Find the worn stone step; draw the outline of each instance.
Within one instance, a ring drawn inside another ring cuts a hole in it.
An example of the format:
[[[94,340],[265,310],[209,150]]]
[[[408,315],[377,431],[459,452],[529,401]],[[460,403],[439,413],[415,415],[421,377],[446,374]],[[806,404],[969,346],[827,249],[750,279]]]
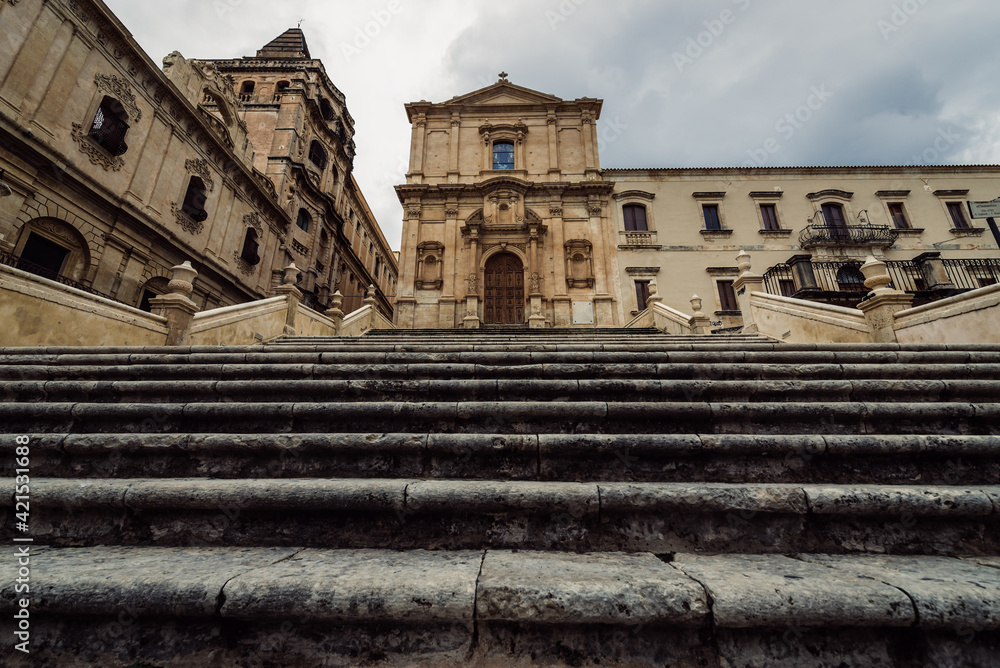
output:
[[[892,665],[908,668],[933,665],[989,666],[1000,648],[1000,569],[996,559],[921,556],[735,555],[583,553],[577,554],[492,550],[450,552],[304,549],[296,548],[100,547],[65,549],[32,547],[32,656],[13,656],[6,665],[75,667],[150,662],[157,665],[242,665],[252,656],[258,665],[306,666],[363,664],[448,666],[609,665],[773,666]],[[9,589],[16,578],[17,549],[4,546],[4,582]],[[10,636],[15,598],[0,599],[4,635]]]
[[[725,434],[969,434],[1000,435],[1000,403],[934,402],[912,403],[806,402],[688,402],[518,401],[391,402],[367,401],[316,403],[263,403],[228,402],[133,404],[69,402],[35,403],[0,403],[0,433],[18,434],[31,433],[241,433],[406,432],[518,434],[547,433],[625,433],[648,434],[708,433]]]
[[[41,543],[58,545],[121,544],[335,547],[339,548],[450,549],[507,548],[576,551],[792,553],[810,551],[837,553],[867,552],[909,554],[1000,554],[1000,486],[727,484],[719,483],[596,483],[391,479],[286,479],[232,480],[190,479],[33,479],[32,484],[32,536]]]
[[[159,425],[152,418],[140,427],[148,433],[120,434],[28,434],[33,464],[49,476],[91,478],[116,477],[310,478],[375,477],[572,481],[877,483],[894,484],[992,484],[1000,479],[1000,436],[972,435],[947,436],[845,435],[575,434],[492,434],[348,433],[308,434],[174,434],[152,433]]]
[[[16,402],[176,403],[226,401],[250,402],[433,401],[594,401],[612,397],[617,401],[648,402],[854,402],[986,402],[1000,400],[1000,380],[828,380],[812,381],[800,380],[766,381],[619,379],[488,379],[428,380],[368,379],[364,377],[352,380],[265,379],[224,381],[204,380],[112,381],[12,381],[4,384],[3,399]]]

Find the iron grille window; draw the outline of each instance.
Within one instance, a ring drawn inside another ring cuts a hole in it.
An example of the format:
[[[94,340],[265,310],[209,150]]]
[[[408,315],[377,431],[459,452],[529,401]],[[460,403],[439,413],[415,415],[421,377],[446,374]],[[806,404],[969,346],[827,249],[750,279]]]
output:
[[[514,144],[507,142],[498,142],[493,145],[493,170],[512,170],[515,168],[514,159]]]
[[[625,227],[625,231],[643,232],[648,231],[646,216],[646,210],[645,206],[641,205],[630,204],[623,207],[623,212]]]
[[[703,212],[706,228],[708,230],[722,230],[719,213],[719,207],[715,204],[705,204],[703,207]]]
[[[780,228],[777,216],[776,205],[772,204],[761,204],[760,209],[765,230],[779,230]]]
[[[110,154],[117,157],[127,152],[128,147],[124,140],[128,130],[127,117],[120,103],[112,98],[105,97],[96,113],[88,135]]]

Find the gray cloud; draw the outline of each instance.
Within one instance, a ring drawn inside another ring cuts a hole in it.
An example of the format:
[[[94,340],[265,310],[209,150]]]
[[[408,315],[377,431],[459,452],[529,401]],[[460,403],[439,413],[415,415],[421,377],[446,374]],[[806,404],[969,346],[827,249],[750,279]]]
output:
[[[193,58],[247,56],[302,17],[313,56],[323,58],[332,79],[347,94],[349,107],[358,124],[356,175],[392,246],[399,247],[402,213],[391,187],[402,180],[410,139],[402,104],[419,99],[441,101],[488,85],[505,69],[514,83],[567,98],[596,97],[606,100],[601,125],[613,139],[603,145],[602,164],[608,167],[740,166],[772,138],[781,148],[767,155],[767,165],[901,164],[927,154],[944,132],[951,142],[937,154],[940,162],[1000,162],[1000,42],[1000,6],[990,0],[728,0],[683,1],[519,0],[400,0],[401,11],[354,58],[346,59],[343,49],[389,0],[331,3],[318,0],[223,0],[208,2],[181,0],[171,5],[133,0],[106,0],[155,61],[174,48]],[[805,121],[795,118],[817,88],[833,92]]]

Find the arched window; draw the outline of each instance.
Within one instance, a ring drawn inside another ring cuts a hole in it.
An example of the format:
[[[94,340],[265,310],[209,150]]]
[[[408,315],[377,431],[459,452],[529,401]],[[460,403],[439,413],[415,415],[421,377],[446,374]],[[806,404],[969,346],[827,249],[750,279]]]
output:
[[[335,114],[332,106],[329,101],[325,99],[320,99],[320,105],[321,113],[324,119],[329,122],[335,120]]]
[[[241,256],[242,259],[252,266],[259,264],[260,260],[258,253],[259,248],[258,233],[254,228],[247,229]]]
[[[512,170],[515,168],[514,151],[514,144],[509,142],[496,142],[493,146],[493,170]]]
[[[197,176],[192,176],[189,182],[182,207],[182,211],[197,222],[202,222],[206,220],[208,215],[205,209],[205,204],[207,200],[206,187],[201,178]]]
[[[297,221],[297,225],[302,231],[308,232],[310,228],[311,224],[311,217],[307,211],[303,209],[300,209],[298,214]]]
[[[249,80],[243,82],[241,88],[240,94],[242,99],[247,100],[252,96],[255,90],[255,81]]]
[[[630,231],[643,232],[648,231],[646,216],[646,207],[639,204],[627,204],[623,208],[625,231]]]
[[[281,81],[277,83],[275,88],[276,94],[280,94],[290,87],[290,83],[287,81]]]
[[[327,155],[325,150],[318,141],[314,140],[310,145],[309,156],[309,160],[320,169],[322,170],[326,168],[327,160]]]
[[[320,246],[324,251],[328,247],[329,243],[329,235],[326,229],[322,229],[320,235]]]
[[[105,96],[102,101],[94,118],[88,136],[110,154],[117,157],[124,154],[129,148],[124,140],[129,128],[128,121],[128,115],[120,102],[112,97]]]
[[[836,277],[839,289],[842,291],[861,292],[867,289],[864,284],[864,277],[859,268],[855,265],[851,264],[841,266],[837,273]]]

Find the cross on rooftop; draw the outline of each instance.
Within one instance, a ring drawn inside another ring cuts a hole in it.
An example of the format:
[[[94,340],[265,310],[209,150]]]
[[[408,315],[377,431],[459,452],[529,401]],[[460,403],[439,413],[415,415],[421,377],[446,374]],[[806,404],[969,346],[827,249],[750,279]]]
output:
[[[499,76],[502,81],[506,81],[508,76],[508,73],[504,72],[500,72]]]

